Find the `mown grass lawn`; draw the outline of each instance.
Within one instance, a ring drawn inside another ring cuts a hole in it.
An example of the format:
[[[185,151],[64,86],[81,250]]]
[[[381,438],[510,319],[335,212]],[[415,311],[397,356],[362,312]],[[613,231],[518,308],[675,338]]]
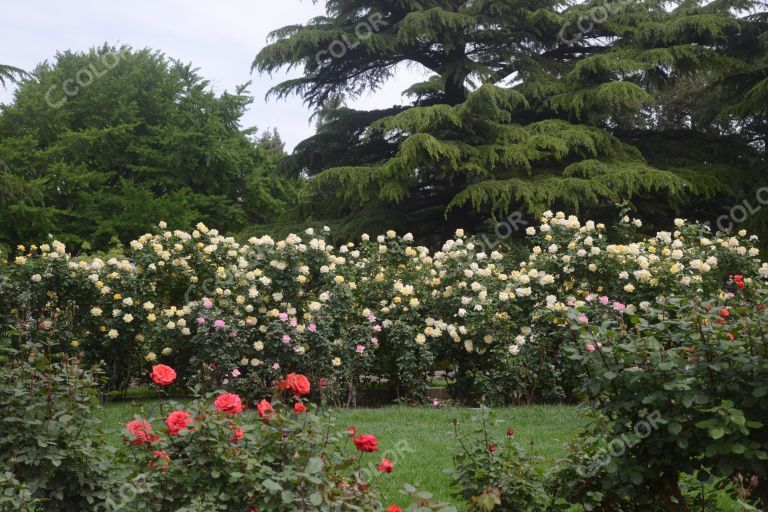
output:
[[[396,464],[393,474],[381,476],[380,481],[385,497],[389,503],[396,502],[402,506],[407,503],[400,492],[404,484],[409,483],[433,494],[438,499],[455,503],[460,510],[465,510],[464,506],[450,495],[450,479],[443,471],[452,466],[452,456],[456,449],[453,420],[458,419],[458,427],[463,433],[477,428],[472,416],[478,411],[465,408],[443,408],[439,409],[393,406],[373,409],[335,409],[333,413],[341,430],[353,425],[360,433],[371,433],[377,436],[382,452],[368,456],[371,464],[378,463],[382,454],[387,455]],[[580,416],[576,407],[559,405],[502,408],[496,409],[496,437],[502,441],[508,428],[513,428],[515,440],[527,446],[549,466],[565,454],[565,446],[586,420]],[[122,425],[138,414],[145,416],[157,416],[159,403],[154,401],[114,402],[101,410],[102,420],[110,442],[120,444]],[[723,498],[717,510],[723,512],[740,510]]]

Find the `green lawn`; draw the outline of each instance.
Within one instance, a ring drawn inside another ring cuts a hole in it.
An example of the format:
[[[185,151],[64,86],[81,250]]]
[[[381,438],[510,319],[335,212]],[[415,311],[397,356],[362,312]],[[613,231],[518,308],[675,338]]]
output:
[[[458,418],[460,430],[467,431],[474,429],[472,418],[474,410],[463,408],[443,408],[439,409],[394,406],[374,409],[337,409],[333,413],[341,430],[353,425],[360,433],[371,433],[377,436],[381,452],[369,458],[371,464],[378,463],[382,454],[395,463],[394,473],[380,476],[382,489],[388,502],[396,502],[402,506],[406,503],[399,491],[405,483],[411,483],[445,501],[452,501],[449,490],[450,480],[443,470],[452,466],[452,455],[456,449],[452,421]],[[565,453],[564,446],[574,435],[584,421],[573,406],[528,406],[496,409],[498,424],[495,430],[498,438],[503,438],[507,429],[512,426],[517,441],[529,446],[532,439],[534,453],[550,464]],[[100,412],[111,443],[121,443],[121,426],[138,414],[145,416],[157,416],[159,402],[147,400],[109,404]],[[717,510],[723,512],[740,510],[723,498]],[[460,510],[465,510],[461,503],[456,503]]]

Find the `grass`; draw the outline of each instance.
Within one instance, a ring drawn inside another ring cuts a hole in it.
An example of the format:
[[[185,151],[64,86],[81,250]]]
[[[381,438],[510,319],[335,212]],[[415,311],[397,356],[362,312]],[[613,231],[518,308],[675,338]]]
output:
[[[456,449],[453,420],[459,420],[458,427],[463,433],[475,429],[472,417],[474,410],[463,408],[443,408],[439,409],[393,406],[373,409],[336,409],[333,413],[341,430],[353,425],[361,433],[373,433],[379,440],[380,452],[368,457],[369,464],[377,464],[382,456],[388,457],[395,465],[394,473],[380,476],[380,485],[388,503],[396,502],[402,506],[408,504],[400,492],[404,484],[409,483],[429,492],[442,501],[455,503],[459,510],[465,510],[465,506],[450,495],[450,478],[443,471],[452,466],[452,456]],[[509,427],[514,429],[516,440],[532,449],[549,466],[565,454],[565,446],[585,422],[574,406],[531,406],[496,409],[497,416],[496,437],[501,440]],[[146,417],[159,415],[159,402],[151,400],[136,400],[111,404],[99,411],[110,443],[120,444],[122,425],[138,414]],[[741,509],[724,497],[720,497],[716,511],[733,512]]]

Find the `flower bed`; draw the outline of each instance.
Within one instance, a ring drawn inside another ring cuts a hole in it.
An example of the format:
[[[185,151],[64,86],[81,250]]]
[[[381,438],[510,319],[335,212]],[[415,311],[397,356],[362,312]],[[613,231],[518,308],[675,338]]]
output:
[[[276,241],[267,236],[240,243],[200,224],[192,233],[161,228],[130,243],[120,258],[73,257],[57,242],[20,249],[12,262],[0,266],[0,313],[5,334],[21,330],[56,339],[72,353],[82,353],[88,362],[103,362],[111,389],[124,389],[156,361],[175,367],[182,382],[194,385],[205,372],[245,393],[264,393],[287,367],[304,373],[325,398],[353,404],[357,390],[367,381],[392,387],[400,398],[423,398],[429,375],[438,368],[449,370],[455,397],[503,402],[555,401],[573,397],[575,370],[562,347],[568,340],[544,313],[567,308],[565,297],[606,296],[630,313],[665,298],[718,293],[732,274],[742,274],[746,283],[768,276],[768,265],[760,263],[754,236],[711,234],[702,226],[677,220],[675,230],[648,237],[636,233],[641,221],[626,218],[614,229],[548,211],[537,228],[528,228],[530,254],[521,260],[501,244],[493,250],[460,230],[435,253],[394,232],[335,247],[326,242],[326,233],[307,232]]]

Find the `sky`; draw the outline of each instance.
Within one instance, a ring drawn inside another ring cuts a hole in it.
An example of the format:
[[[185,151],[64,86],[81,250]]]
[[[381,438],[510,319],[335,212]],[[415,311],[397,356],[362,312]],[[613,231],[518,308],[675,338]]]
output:
[[[249,90],[255,100],[241,122],[244,127],[256,126],[261,130],[276,127],[290,152],[298,142],[315,133],[309,122],[311,112],[296,95],[285,100],[264,99],[269,88],[289,75],[282,73],[271,76],[251,73],[250,66],[257,52],[265,46],[269,32],[286,25],[306,22],[312,17],[323,14],[323,1],[314,4],[311,0],[137,0],[119,2],[78,0],[57,1],[51,0],[5,0],[0,17],[0,63],[31,70],[40,62],[53,59],[57,51],[72,50],[86,50],[105,42],[116,45],[127,44],[135,48],[150,47],[198,68],[201,76],[209,80],[216,93],[234,89],[236,85],[252,81]],[[397,76],[380,90],[349,103],[350,107],[369,109],[387,107],[404,102],[400,93],[414,82],[423,79],[425,75],[417,69],[404,68],[397,71]],[[12,88],[5,90],[0,89],[0,104],[12,101]],[[295,77],[301,71],[293,70]]]

